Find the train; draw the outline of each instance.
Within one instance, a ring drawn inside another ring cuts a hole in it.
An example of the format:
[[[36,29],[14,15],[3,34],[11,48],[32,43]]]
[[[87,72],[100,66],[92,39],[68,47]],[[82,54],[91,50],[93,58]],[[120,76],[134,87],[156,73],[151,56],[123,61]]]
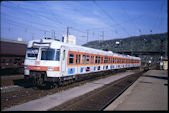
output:
[[[27,47],[27,43],[22,41],[17,41],[5,39],[1,39],[0,42],[1,46],[0,55],[1,59],[0,57],[1,66],[0,67],[1,75],[6,75],[16,73],[16,74],[18,73],[22,73],[23,75],[24,71],[24,65],[25,55]]]
[[[136,68],[141,66],[141,59],[138,57],[120,54],[111,52],[112,51],[105,51],[77,45],[65,43],[57,40],[46,38],[42,39],[29,41],[27,47],[24,63],[24,75],[25,79],[29,79],[30,80],[37,86],[43,86],[47,84],[45,83],[56,84],[54,85],[60,84],[66,81],[74,81],[81,77],[82,77],[86,74],[89,74],[97,72],[101,72],[110,70],[125,69],[134,67]]]

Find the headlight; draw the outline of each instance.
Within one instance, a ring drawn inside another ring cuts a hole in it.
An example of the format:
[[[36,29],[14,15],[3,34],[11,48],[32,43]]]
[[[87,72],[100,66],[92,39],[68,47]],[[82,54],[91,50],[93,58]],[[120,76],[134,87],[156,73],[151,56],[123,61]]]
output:
[[[52,67],[48,67],[48,71],[53,71],[55,69]]]

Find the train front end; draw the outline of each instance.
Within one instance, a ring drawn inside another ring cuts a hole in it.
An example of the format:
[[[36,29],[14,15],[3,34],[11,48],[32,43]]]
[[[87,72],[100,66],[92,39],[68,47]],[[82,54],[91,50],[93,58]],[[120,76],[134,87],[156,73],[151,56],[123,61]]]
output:
[[[43,86],[47,84],[45,83],[57,82],[59,77],[60,77],[60,46],[56,41],[41,39],[43,40],[30,41],[27,46],[26,57],[25,56],[24,67],[24,75],[25,79],[30,79],[33,83],[34,85],[39,86]]]

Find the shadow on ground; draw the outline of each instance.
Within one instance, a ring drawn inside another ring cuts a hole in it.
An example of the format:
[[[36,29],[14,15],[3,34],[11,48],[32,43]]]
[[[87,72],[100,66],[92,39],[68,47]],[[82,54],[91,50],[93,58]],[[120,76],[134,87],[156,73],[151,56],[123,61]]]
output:
[[[149,82],[141,81],[138,83],[143,83],[152,84],[152,82]]]
[[[33,83],[32,85],[31,81],[23,79],[19,79],[17,80],[13,80],[14,85],[17,85],[25,88],[29,88],[33,87]]]
[[[159,76],[147,75],[142,76],[144,77],[148,77],[155,78],[159,79],[168,80],[168,77],[166,76]]]

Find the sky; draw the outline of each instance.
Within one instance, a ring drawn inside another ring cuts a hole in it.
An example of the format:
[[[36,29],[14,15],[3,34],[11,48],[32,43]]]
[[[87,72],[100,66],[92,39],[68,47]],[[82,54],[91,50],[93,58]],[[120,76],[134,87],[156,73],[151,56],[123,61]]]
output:
[[[67,27],[69,27],[69,34],[75,36],[77,45],[83,45],[89,41],[100,40],[108,40],[142,35],[149,34],[163,33],[168,32],[168,9],[167,0],[117,0],[103,1],[99,0],[92,1],[86,1],[1,1],[1,38],[16,40],[21,37],[24,41],[28,41],[37,39],[41,39],[45,37],[49,37],[58,39],[62,41],[62,36],[67,34]]]

